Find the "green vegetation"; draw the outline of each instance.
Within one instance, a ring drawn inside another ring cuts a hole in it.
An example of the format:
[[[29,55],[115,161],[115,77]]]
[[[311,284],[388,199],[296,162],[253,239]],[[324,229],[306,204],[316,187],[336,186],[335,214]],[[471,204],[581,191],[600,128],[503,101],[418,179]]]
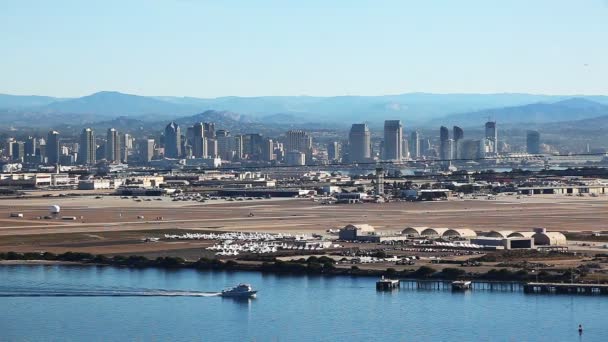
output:
[[[440,278],[445,279],[455,279],[463,277],[466,273],[464,270],[456,268],[445,268],[438,274]]]
[[[362,269],[354,265],[349,268],[337,268],[333,259],[325,256],[319,257],[313,256],[290,261],[271,259],[260,264],[247,264],[232,260],[224,261],[212,258],[202,258],[193,262],[177,257],[159,257],[155,259],[149,259],[143,256],[125,256],[119,255],[111,257],[77,252],[67,252],[62,254],[46,253],[25,253],[7,252],[0,254],[0,260],[35,260],[76,262],[89,264],[136,268],[154,267],[167,268],[187,268],[203,270],[245,270],[280,273],[299,274],[357,275],[378,277],[382,275],[395,278],[403,278],[448,280],[465,278],[495,281],[527,281],[536,280],[550,282],[568,281],[582,277],[589,271],[583,268],[572,271],[568,270],[550,273],[544,270],[537,273],[530,273],[524,270],[512,271],[506,268],[494,269],[482,274],[467,274],[464,270],[457,268],[445,268],[439,271],[427,266],[422,266],[415,270],[408,270],[398,271],[393,268],[378,270]]]
[[[418,278],[427,278],[434,274],[436,271],[436,270],[430,267],[426,266],[422,266],[412,273],[412,276]]]

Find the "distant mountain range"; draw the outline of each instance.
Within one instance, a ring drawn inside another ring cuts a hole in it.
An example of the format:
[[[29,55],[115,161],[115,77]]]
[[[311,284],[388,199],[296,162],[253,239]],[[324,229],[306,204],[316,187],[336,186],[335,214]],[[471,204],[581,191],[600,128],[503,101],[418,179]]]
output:
[[[0,94],[0,108],[9,109],[25,108],[30,107],[35,107],[47,105],[56,102],[61,101],[61,99],[52,97],[42,96],[20,96],[12,95]]]
[[[442,124],[448,125],[479,126],[489,118],[502,123],[573,121],[608,115],[608,96],[559,96],[524,94],[437,94],[415,93],[381,96],[355,96],[315,97],[311,96],[225,97],[210,99],[188,97],[142,96],[105,91],[78,98],[58,98],[39,96],[0,95],[0,115],[2,126],[52,126],[56,123],[79,125],[112,121],[118,118],[132,120],[129,124],[140,125],[174,120],[185,123],[197,120],[223,122],[229,127],[242,125],[253,128],[268,126],[296,127],[310,125],[345,128],[356,122],[369,122],[372,126],[381,127],[384,119],[401,119],[407,127],[432,127]]]
[[[504,124],[531,123],[538,124],[582,120],[601,116],[608,115],[608,105],[603,104],[583,98],[572,98],[552,103],[536,103],[520,106],[490,109],[472,112],[449,115],[440,119],[432,120],[437,124],[452,124],[464,126],[472,126],[479,125],[489,119]]]

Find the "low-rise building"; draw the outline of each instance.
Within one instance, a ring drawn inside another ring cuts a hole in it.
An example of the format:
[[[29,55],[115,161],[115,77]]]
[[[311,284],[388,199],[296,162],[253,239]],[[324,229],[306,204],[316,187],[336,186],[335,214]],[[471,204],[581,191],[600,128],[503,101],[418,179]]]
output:
[[[186,159],[186,166],[206,167],[207,168],[217,168],[221,167],[222,163],[222,162],[221,158],[217,157],[213,158],[196,158]]]
[[[407,200],[418,201],[446,200],[452,195],[452,191],[448,189],[409,189],[400,191],[400,197]]]
[[[364,242],[379,243],[391,241],[400,241],[407,240],[408,236],[404,235],[394,234],[381,234],[375,231],[375,229],[373,226],[366,224],[350,224],[339,230],[339,239],[346,241],[353,241]]]
[[[126,178],[124,183],[128,185],[132,185],[142,187],[158,187],[164,184],[164,176],[145,175],[147,176],[134,176]]]
[[[61,187],[69,188],[70,187],[76,187],[78,183],[78,176],[65,173],[13,173],[9,174],[0,174],[0,186],[30,188],[38,188]]]
[[[369,196],[365,193],[355,192],[352,192],[348,193],[337,193],[335,197],[336,197],[337,203],[358,203],[364,201]]]
[[[339,234],[339,239],[347,241],[356,241],[359,237],[370,234],[375,233],[375,228],[368,224],[350,224],[340,229]]]
[[[80,180],[78,184],[78,190],[88,190],[109,189],[115,189],[119,187],[123,184],[123,179],[91,179],[87,180]]]
[[[542,186],[522,187],[518,188],[518,193],[524,195],[565,195],[594,194],[598,195],[603,194],[608,194],[608,185],[557,185],[553,186]]]
[[[503,238],[499,237],[479,236],[481,237],[474,238],[470,240],[471,244],[479,245],[485,247],[510,250],[511,249],[534,249],[535,247],[534,239],[530,238],[520,237]]]

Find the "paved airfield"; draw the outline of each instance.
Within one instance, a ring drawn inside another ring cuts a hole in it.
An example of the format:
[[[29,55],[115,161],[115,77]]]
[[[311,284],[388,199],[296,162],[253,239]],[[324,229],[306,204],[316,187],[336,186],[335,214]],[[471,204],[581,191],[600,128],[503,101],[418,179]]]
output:
[[[169,199],[137,202],[131,199],[107,196],[99,200],[93,197],[43,198],[0,200],[0,236],[74,232],[86,232],[176,228],[284,232],[318,232],[352,223],[369,223],[381,230],[395,230],[410,226],[449,227],[467,227],[479,230],[505,229],[512,230],[527,230],[533,227],[545,227],[550,230],[568,230],[572,231],[608,229],[608,197],[523,197],[505,196],[495,200],[456,200],[432,202],[401,202],[381,204],[322,205],[310,200],[295,199],[247,200],[236,202],[228,202],[220,200],[203,203],[178,201],[174,202]],[[61,216],[74,216],[78,219],[73,221],[37,219],[41,216],[48,215],[48,207],[55,204],[61,206]],[[11,212],[23,213],[24,218],[9,218]]]
[[[322,205],[317,202],[301,199],[271,199],[247,200],[230,202],[219,200],[204,203],[179,201],[175,202],[168,199],[137,202],[133,200],[110,196],[97,199],[93,196],[82,197],[10,199],[0,200],[0,251],[20,251],[43,250],[58,252],[70,250],[98,253],[138,253],[155,250],[194,249],[204,247],[204,242],[190,242],[147,244],[141,242],[142,238],[169,230],[257,231],[302,233],[324,232],[330,228],[338,228],[350,223],[369,223],[381,231],[396,231],[408,226],[453,227],[467,227],[477,230],[529,230],[534,227],[545,227],[549,230],[565,231],[608,230],[608,197],[530,197],[500,196],[495,200],[480,199],[472,200],[454,200],[434,202],[401,202],[381,204]],[[61,216],[76,216],[75,222],[58,219],[38,219],[48,214],[48,207],[55,204],[61,206]],[[9,218],[12,212],[22,213],[24,218]]]

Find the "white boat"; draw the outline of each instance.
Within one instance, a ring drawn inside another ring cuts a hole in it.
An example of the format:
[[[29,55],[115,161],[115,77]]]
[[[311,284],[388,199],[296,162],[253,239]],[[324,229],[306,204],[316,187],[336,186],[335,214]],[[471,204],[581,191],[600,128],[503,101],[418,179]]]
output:
[[[256,295],[257,291],[253,290],[250,284],[240,284],[236,286],[230,289],[223,290],[221,293],[222,298],[223,297],[228,297],[249,298],[254,298]]]
[[[472,283],[471,281],[459,280],[461,281],[454,281],[451,283],[452,287],[452,290],[457,291],[464,291],[470,289],[471,289]]]

